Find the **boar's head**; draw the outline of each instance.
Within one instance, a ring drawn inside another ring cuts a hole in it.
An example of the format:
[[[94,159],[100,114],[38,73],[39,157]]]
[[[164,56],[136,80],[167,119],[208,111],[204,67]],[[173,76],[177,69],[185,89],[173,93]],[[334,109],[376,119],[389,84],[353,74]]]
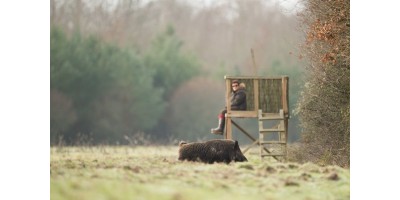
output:
[[[238,146],[238,141],[235,141],[235,142],[232,153],[231,154],[231,159],[236,162],[246,162],[248,161],[246,157],[243,154],[240,149],[239,144]]]

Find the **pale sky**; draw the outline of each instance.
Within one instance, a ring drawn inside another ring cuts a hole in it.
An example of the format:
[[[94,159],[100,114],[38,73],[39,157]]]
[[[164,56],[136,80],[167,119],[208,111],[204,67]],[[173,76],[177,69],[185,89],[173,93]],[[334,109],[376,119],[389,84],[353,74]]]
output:
[[[301,0],[264,0],[262,1],[263,3],[264,1],[265,5],[269,5],[272,6],[276,4],[282,7],[282,12],[285,14],[293,14],[302,9],[302,7]],[[179,0],[177,1],[185,2],[189,3],[198,8],[201,8],[220,5],[220,4],[224,4],[229,3],[229,2],[234,3],[234,1],[228,0]],[[140,5],[145,5],[150,2],[159,1],[161,0],[138,0],[136,1],[140,3]],[[111,7],[116,4],[119,0],[106,0],[110,3]],[[253,1],[251,0],[242,0],[245,1]]]

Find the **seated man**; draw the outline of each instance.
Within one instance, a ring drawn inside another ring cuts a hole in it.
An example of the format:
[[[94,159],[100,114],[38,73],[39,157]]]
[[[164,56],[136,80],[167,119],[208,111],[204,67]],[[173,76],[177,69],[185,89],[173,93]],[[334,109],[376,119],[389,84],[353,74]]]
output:
[[[231,110],[246,110],[246,101],[245,84],[243,83],[239,83],[239,81],[237,80],[233,80],[232,83],[231,105]],[[219,135],[222,135],[224,131],[225,123],[225,115],[227,112],[226,106],[225,109],[221,110],[220,114],[218,116],[219,120],[218,127],[216,128],[211,129],[211,133]]]

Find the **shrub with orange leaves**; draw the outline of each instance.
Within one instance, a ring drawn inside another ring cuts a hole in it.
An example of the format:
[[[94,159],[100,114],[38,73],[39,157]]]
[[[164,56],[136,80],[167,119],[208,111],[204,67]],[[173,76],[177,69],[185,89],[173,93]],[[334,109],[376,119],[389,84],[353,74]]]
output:
[[[329,0],[325,1],[309,0],[304,0],[305,10],[300,14],[303,24],[303,28],[307,34],[306,42],[302,46],[303,54],[308,60],[308,79],[302,93],[295,112],[299,115],[303,130],[302,137],[302,157],[303,161],[311,161],[324,164],[336,164],[342,166],[350,166],[350,53],[350,0]]]

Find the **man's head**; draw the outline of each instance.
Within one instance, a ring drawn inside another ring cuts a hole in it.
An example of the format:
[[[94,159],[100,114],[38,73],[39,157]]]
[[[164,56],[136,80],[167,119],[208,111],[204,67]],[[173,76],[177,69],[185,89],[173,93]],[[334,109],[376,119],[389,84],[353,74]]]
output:
[[[239,88],[239,84],[240,84],[238,80],[233,80],[231,86],[232,86],[232,90],[235,91],[237,91]]]

